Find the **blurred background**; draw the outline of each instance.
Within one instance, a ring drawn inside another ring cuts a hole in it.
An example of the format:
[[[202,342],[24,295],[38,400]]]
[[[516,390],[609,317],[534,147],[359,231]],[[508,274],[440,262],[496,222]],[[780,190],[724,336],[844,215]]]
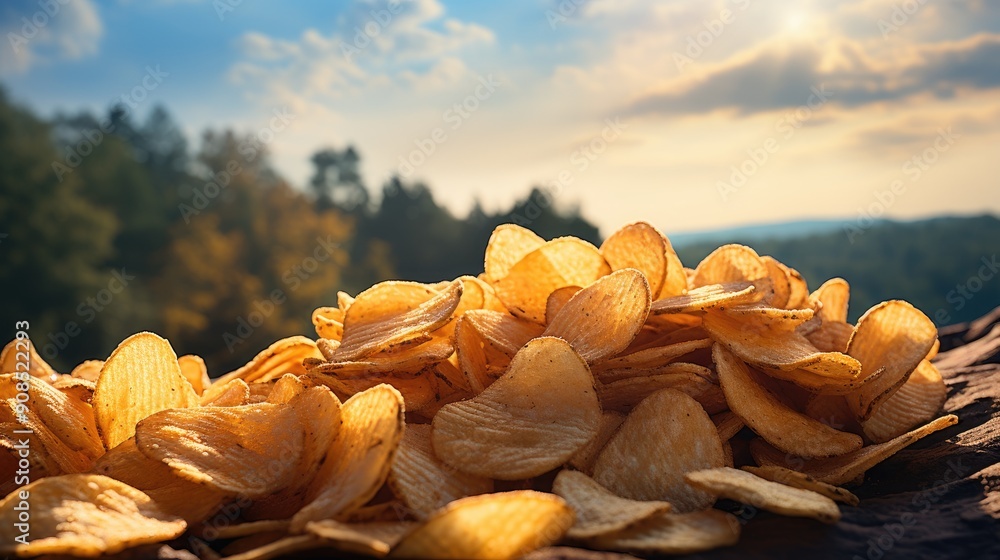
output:
[[[800,270],[813,287],[836,275],[852,283],[852,319],[880,300],[904,297],[941,325],[974,319],[1000,303],[997,254],[1000,244],[1000,10],[985,0],[704,1],[516,0],[501,3],[440,0],[275,3],[249,0],[32,0],[0,4],[0,256],[0,325],[12,338],[15,321],[29,320],[35,347],[61,372],[84,359],[103,359],[127,334],[149,329],[169,338],[177,351],[205,356],[213,377],[239,366],[278,337],[311,333],[310,311],[335,303],[338,289],[353,294],[384,278],[432,281],[481,272],[483,250],[494,226],[511,220],[548,237],[573,234],[596,243],[627,222],[646,219],[669,235],[685,264],[692,267],[718,244],[741,241]]]

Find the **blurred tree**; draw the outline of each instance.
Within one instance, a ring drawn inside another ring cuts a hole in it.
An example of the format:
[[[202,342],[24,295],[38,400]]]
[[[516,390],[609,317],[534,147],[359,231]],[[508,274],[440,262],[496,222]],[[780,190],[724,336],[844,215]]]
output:
[[[341,152],[331,148],[322,149],[316,152],[311,159],[315,169],[310,185],[316,196],[320,209],[337,208],[348,213],[362,213],[366,211],[369,203],[369,193],[362,182],[359,170],[360,158],[353,146],[349,146]]]

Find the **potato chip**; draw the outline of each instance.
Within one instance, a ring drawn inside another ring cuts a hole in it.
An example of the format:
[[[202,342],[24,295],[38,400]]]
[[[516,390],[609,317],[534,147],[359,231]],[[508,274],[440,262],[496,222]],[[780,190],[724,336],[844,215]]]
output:
[[[234,379],[241,379],[248,383],[263,382],[278,378],[287,373],[300,375],[306,372],[302,361],[309,358],[318,359],[323,357],[317,347],[315,342],[303,336],[292,336],[277,341],[259,353],[247,364],[214,380],[213,386],[222,386]]]
[[[906,432],[914,427],[928,422],[936,417],[947,398],[947,388],[939,371],[933,364],[925,359],[921,362],[903,385],[877,408],[869,419],[862,422],[864,433],[872,441],[876,443],[885,442]]]
[[[260,403],[233,407],[211,407],[165,410],[145,418],[136,427],[136,445],[141,452],[151,459],[163,462],[182,478],[205,485],[218,491],[253,498],[265,496],[288,486],[296,479],[298,463],[303,454],[304,430],[294,409],[290,406]]]
[[[594,466],[594,480],[619,496],[639,500],[660,500],[669,502],[680,512],[695,511],[709,506],[715,501],[712,496],[687,484],[682,477],[689,471],[723,466],[724,462],[722,444],[715,426],[701,405],[689,396],[672,389],[665,389],[650,395],[635,407],[601,452]],[[644,476],[636,476],[636,472],[642,472]]]
[[[755,303],[728,307],[723,311],[738,320],[771,330],[786,331],[792,331],[814,318],[814,313],[813,309],[784,309],[771,306],[765,303]]]
[[[848,397],[848,402],[859,419],[867,420],[881,403],[890,397],[908,378],[931,349],[937,336],[937,330],[933,322],[909,303],[899,300],[881,303],[869,309],[859,320],[849,344],[847,353],[862,363],[861,377],[866,383]]]
[[[281,533],[260,533],[244,539],[260,545],[246,550],[247,546],[242,546],[238,549],[232,549],[227,546],[225,560],[268,560],[273,558],[286,557],[293,554],[307,551],[328,548],[328,544],[322,539],[313,535],[299,535],[280,537]],[[276,540],[272,540],[275,536],[279,536]]]
[[[689,289],[687,270],[683,265],[676,252],[668,239],[664,236],[667,246],[666,254],[667,266],[667,271],[664,283],[658,295],[658,298],[668,298],[684,294]]]
[[[332,520],[309,522],[306,527],[307,532],[323,539],[325,543],[340,551],[374,557],[382,557],[389,553],[390,549],[401,540],[403,536],[415,528],[418,524],[414,522],[397,521],[393,522],[376,522],[360,524],[347,524]]]
[[[824,283],[809,296],[810,302],[820,302],[818,314],[824,321],[843,323],[847,321],[850,290],[848,282],[841,278],[833,278]]]
[[[717,510],[710,509],[695,512],[680,514],[666,513],[658,514],[622,531],[586,540],[587,546],[596,549],[629,552],[640,554],[688,554],[706,551],[721,547],[734,545],[738,542],[740,533],[740,524],[736,516]]]
[[[574,522],[574,512],[562,499],[554,495],[528,490],[522,490],[469,497],[454,501],[436,512],[423,524],[405,536],[389,555],[394,558],[446,559],[517,558],[533,550],[554,544],[564,536]]]
[[[531,251],[509,269],[506,275],[495,280],[493,285],[497,295],[511,313],[520,317],[543,325],[545,318],[545,308],[549,295],[557,289],[568,286],[586,286],[611,272],[610,267],[595,246],[577,238],[566,237],[554,239]]]
[[[598,381],[596,386],[602,408],[606,410],[628,411],[653,392],[667,388],[678,390],[696,399],[715,388],[716,384],[711,378],[713,373],[703,366],[687,363],[674,363],[652,370],[644,371],[642,375],[623,376],[609,381]],[[618,370],[613,370],[605,373],[612,373]]]
[[[838,502],[846,503],[856,507],[860,501],[857,496],[846,489],[819,481],[806,474],[779,466],[772,465],[763,467],[751,466],[744,466],[742,469],[762,478],[789,486],[812,491]]]
[[[390,385],[381,384],[357,394],[346,401],[341,408],[342,425],[337,436],[331,443],[321,467],[308,488],[308,502],[292,519],[292,531],[301,533],[307,523],[350,513],[370,500],[386,480],[404,430],[404,403],[402,395]]]
[[[487,310],[473,310],[463,314],[463,319],[467,320],[483,341],[496,350],[512,358],[529,340],[542,335],[544,328],[534,323],[517,318],[505,313]]]
[[[627,376],[631,376],[630,371],[647,370],[665,366],[673,362],[678,358],[702,348],[709,348],[713,345],[709,338],[701,338],[643,349],[614,358],[602,361],[592,366],[594,373],[600,375],[602,379],[609,380]]]
[[[828,321],[823,321],[818,329],[812,331],[805,335],[808,340],[819,350],[825,352],[835,352],[846,353],[850,339],[854,331],[854,326],[846,322]]]
[[[575,453],[568,461],[568,465],[588,475],[592,475],[592,469],[599,453],[624,421],[626,415],[613,411],[605,411],[602,415],[599,425],[597,434],[582,448]]]
[[[104,448],[98,434],[91,405],[81,400],[72,398],[40,378],[31,377],[30,380],[28,408],[37,414],[37,420],[69,449],[85,456],[90,464],[104,453]],[[12,384],[14,376],[3,375],[0,379],[8,378]],[[66,469],[66,472],[79,472]]]
[[[567,341],[586,362],[592,363],[619,353],[627,348],[643,325],[648,315],[651,301],[649,287],[642,273],[634,269],[624,269],[612,273],[599,279],[572,297],[547,327],[542,336],[555,336]]]
[[[312,322],[318,337],[333,340],[340,341],[343,335],[345,313],[340,308],[334,307],[322,307],[315,309],[312,315]]]
[[[82,379],[96,383],[104,363],[104,360],[86,360],[75,367],[72,371],[70,375],[76,378]]]
[[[431,366],[415,374],[405,374],[405,378],[386,375],[378,375],[363,377],[342,379],[332,375],[314,373],[310,376],[311,380],[327,386],[343,401],[381,384],[391,384],[404,398],[406,411],[416,412],[434,404],[440,392],[435,375],[423,373],[434,368]]]
[[[0,423],[0,477],[0,494],[5,496],[26,483],[22,478],[17,475],[17,470],[24,467],[22,459],[27,460],[31,477],[36,479],[63,474],[63,470],[53,456],[46,451],[42,439],[37,432],[28,434],[15,433],[15,430],[24,429],[22,425],[13,421]],[[27,440],[29,452],[23,452],[25,439]],[[22,453],[27,453],[28,457],[22,457]]]
[[[721,345],[717,344],[713,349],[713,358],[716,364],[721,386],[731,409],[755,432],[779,449],[805,457],[823,457],[844,454],[861,448],[864,442],[857,435],[838,431],[790,408],[755,380],[752,372],[743,362]]]
[[[554,290],[548,297],[546,302],[545,317],[545,325],[550,324],[566,304],[582,288],[578,286],[567,286]]]
[[[718,431],[720,439],[725,442],[731,439],[742,430],[745,424],[741,418],[735,413],[731,411],[720,413],[712,416],[712,420]]]
[[[788,303],[791,295],[791,286],[789,268],[770,256],[761,256],[761,259],[767,268],[769,281],[773,290],[773,294],[768,300],[769,305],[779,308],[787,308]]]
[[[308,371],[332,374],[341,379],[363,377],[390,373],[397,377],[415,373],[434,363],[447,359],[455,350],[451,338],[435,337],[431,340],[414,346],[405,346],[397,350],[377,354],[354,361],[341,361],[337,358],[324,362],[307,362]]]
[[[84,451],[72,448],[60,438],[56,431],[43,422],[34,407],[19,411],[17,424],[19,429],[30,430],[41,444],[42,449],[32,449],[32,453],[42,453],[46,455],[42,462],[56,464],[59,473],[78,473],[87,471],[94,465],[94,458]],[[0,402],[0,412],[11,418],[15,418],[15,412],[20,404],[15,399],[11,398]],[[41,383],[41,378],[31,378],[38,379]]]
[[[760,465],[795,466],[795,469],[823,482],[834,485],[846,484],[863,475],[869,469],[895,454],[904,448],[928,435],[956,424],[959,419],[954,415],[946,415],[884,443],[870,445],[853,452],[833,458],[804,460],[779,451],[759,440],[752,441],[750,449],[754,458]],[[795,465],[787,465],[792,461]]]
[[[196,355],[185,355],[178,358],[178,363],[182,374],[192,386],[196,394],[200,396],[212,383],[208,373],[206,365],[203,359]]]
[[[191,385],[183,376],[176,356],[169,342],[152,333],[144,332],[130,336],[118,346],[105,363],[98,380],[93,398],[93,406],[96,424],[106,448],[111,449],[134,435],[136,423],[152,414],[165,409],[194,407],[199,405],[199,399]]]
[[[104,476],[88,474],[71,474],[37,480],[21,489],[30,494],[31,518],[24,531],[18,531],[20,495],[12,493],[0,502],[0,553],[33,556],[44,554],[66,554],[89,557],[115,553],[134,546],[166,540],[179,536],[187,529],[185,521],[165,513],[145,494],[123,483]],[[25,545],[14,540],[17,536],[30,530],[30,538]]]
[[[432,438],[435,454],[445,462],[469,474],[505,480],[515,480],[539,475],[562,465],[588,442],[597,432],[601,415],[593,378],[586,364],[567,342],[554,337],[541,337],[530,341],[513,359],[507,372],[474,399],[445,405],[434,417]]]
[[[290,525],[290,521],[286,519],[275,519],[273,520],[254,521],[230,525],[226,525],[213,528],[213,539],[230,539],[271,532],[282,532],[287,533]]]
[[[178,476],[164,463],[148,458],[140,452],[133,438],[120,444],[108,452],[98,460],[93,469],[94,473],[113,478],[147,494],[163,512],[180,517],[191,523],[203,522],[224,502],[228,495],[198,483],[187,480]]]
[[[752,283],[743,281],[721,284],[709,284],[690,290],[685,294],[658,300],[652,303],[650,310],[650,315],[676,314],[697,312],[716,307],[750,303],[759,300],[761,296]]]
[[[201,406],[236,406],[249,404],[250,394],[250,389],[246,382],[239,378],[235,378],[224,384],[220,385],[214,385],[201,397]]]
[[[780,369],[785,370],[804,369],[822,375],[833,377],[857,377],[861,370],[861,365],[856,359],[844,354],[832,352],[821,352],[811,345],[805,337],[793,331],[760,329],[724,312],[708,311],[704,318],[704,327],[715,339],[744,361],[769,369]]]
[[[434,453],[431,440],[431,426],[427,424],[409,424],[406,428],[391,468],[388,481],[394,493],[422,519],[450,502],[463,497],[491,492],[494,488],[492,479],[462,473],[439,460]]]
[[[604,535],[624,529],[658,513],[671,511],[672,507],[669,503],[661,501],[639,501],[621,498],[600,485],[588,476],[577,471],[563,470],[556,476],[553,486],[553,493],[563,498],[576,514],[576,519],[566,536],[572,539],[582,539]]]
[[[22,371],[23,365],[26,361],[29,375],[51,382],[58,374],[41,356],[35,348],[31,340],[24,340],[14,339],[0,350],[0,374],[14,373]],[[18,366],[19,362],[22,366]]]
[[[668,268],[667,253],[670,249],[669,243],[663,235],[647,222],[637,222],[625,226],[615,232],[604,241],[600,248],[601,253],[613,271],[631,268],[640,271],[647,280],[652,299],[657,299],[666,280]]]
[[[790,291],[789,300],[786,307],[790,309],[798,309],[806,307],[808,303],[809,289],[806,281],[802,275],[796,270],[790,267],[786,267],[788,274],[788,278],[790,285]]]
[[[485,252],[484,267],[486,280],[492,282],[504,277],[514,265],[528,254],[545,243],[544,239],[527,229],[514,224],[502,224],[495,228],[490,238]]]
[[[713,284],[723,284],[735,282],[745,282],[756,283],[760,280],[768,278],[769,274],[767,265],[754,250],[744,245],[732,244],[719,247],[703,259],[695,270],[692,286],[696,288]]]
[[[291,374],[285,374],[274,383],[270,388],[267,395],[266,402],[277,404],[283,404],[288,403],[298,395],[306,390],[306,385],[298,376]]]
[[[816,492],[788,486],[759,477],[749,472],[727,467],[689,472],[684,478],[687,482],[716,496],[741,502],[762,509],[787,516],[812,518],[827,523],[835,523],[842,517],[839,508],[833,500]]]

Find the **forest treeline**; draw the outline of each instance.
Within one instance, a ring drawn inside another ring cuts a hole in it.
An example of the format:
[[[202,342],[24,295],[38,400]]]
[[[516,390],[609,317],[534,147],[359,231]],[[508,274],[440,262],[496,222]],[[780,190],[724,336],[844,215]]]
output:
[[[359,174],[361,155],[351,146],[319,149],[311,159],[314,171],[308,185],[293,187],[272,168],[266,149],[251,136],[228,130],[206,130],[192,147],[166,109],[157,106],[141,121],[119,106],[100,116],[86,112],[43,119],[11,101],[0,88],[0,288],[4,295],[0,323],[11,338],[15,321],[28,321],[35,346],[60,372],[85,359],[104,359],[125,336],[147,329],[168,337],[178,352],[204,356],[214,377],[238,367],[278,337],[311,333],[310,313],[318,306],[335,304],[339,289],[353,294],[383,279],[434,281],[481,272],[484,247],[494,226],[508,221],[528,226],[545,238],[571,234],[600,244],[599,231],[574,208],[553,204],[543,190],[533,189],[506,212],[486,212],[477,204],[467,216],[456,217],[436,200],[427,185],[394,177],[376,189]],[[754,242],[750,245],[799,269],[813,286],[834,275],[852,282],[852,317],[874,303],[895,296],[913,301],[940,324],[972,319],[1000,303],[1000,279],[983,278],[984,263],[996,262],[1000,220],[987,217],[872,226],[850,244],[841,232],[794,240]],[[692,267],[715,246],[678,247],[684,263]],[[666,208],[658,226],[670,225]]]

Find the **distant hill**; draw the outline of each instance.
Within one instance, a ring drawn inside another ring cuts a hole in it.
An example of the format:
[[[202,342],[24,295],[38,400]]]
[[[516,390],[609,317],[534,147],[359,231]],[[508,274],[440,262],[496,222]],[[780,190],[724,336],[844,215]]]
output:
[[[687,232],[667,233],[674,247],[680,247],[702,243],[709,243],[723,241],[729,239],[759,240],[786,239],[796,238],[839,230],[845,225],[851,223],[851,220],[820,220],[816,219],[764,224],[756,224],[724,229]]]
[[[997,268],[1000,255],[1000,219],[990,215],[973,217],[948,217],[909,222],[884,221],[854,233],[852,241],[845,228],[857,225],[853,222],[800,222],[780,225],[776,231],[810,230],[809,224],[839,224],[824,229],[818,225],[805,235],[761,236],[766,227],[740,228],[723,232],[707,241],[684,243],[671,238],[685,266],[693,267],[720,244],[739,243],[750,245],[762,255],[771,255],[801,272],[813,289],[829,278],[841,276],[851,283],[850,319],[855,320],[872,305],[888,299],[905,299],[923,310],[938,326],[977,318],[1000,304],[1000,272]]]

